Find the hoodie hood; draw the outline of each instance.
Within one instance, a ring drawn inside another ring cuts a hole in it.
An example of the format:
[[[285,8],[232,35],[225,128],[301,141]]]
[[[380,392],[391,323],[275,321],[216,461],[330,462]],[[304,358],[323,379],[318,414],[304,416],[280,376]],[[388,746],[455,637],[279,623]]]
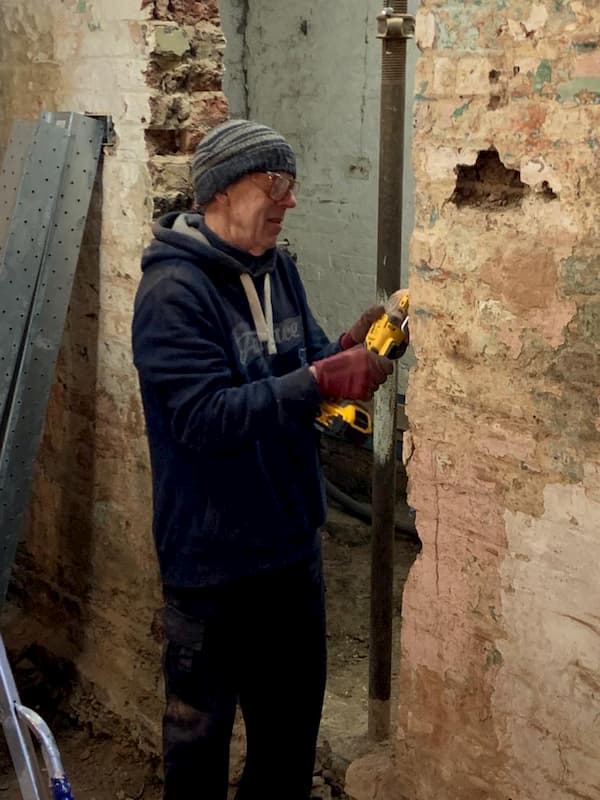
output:
[[[269,355],[277,354],[277,348],[275,340],[271,291],[271,274],[275,268],[277,252],[274,248],[257,257],[236,248],[224,241],[206,226],[202,215],[173,212],[164,216],[153,224],[154,239],[142,258],[142,271],[147,270],[151,265],[160,264],[173,260],[186,261],[203,270],[216,285],[240,281],[245,293],[258,339],[265,345]],[[254,281],[263,277],[264,308],[261,303]]]
[[[241,250],[226,242],[206,226],[203,215],[196,213],[170,212],[154,222],[152,228],[154,239],[143,255],[141,264],[142,272],[153,264],[173,259],[189,261],[204,271],[213,279],[239,279],[243,273],[256,278],[271,272],[275,269],[277,252],[275,248],[268,250],[261,256],[256,256]]]

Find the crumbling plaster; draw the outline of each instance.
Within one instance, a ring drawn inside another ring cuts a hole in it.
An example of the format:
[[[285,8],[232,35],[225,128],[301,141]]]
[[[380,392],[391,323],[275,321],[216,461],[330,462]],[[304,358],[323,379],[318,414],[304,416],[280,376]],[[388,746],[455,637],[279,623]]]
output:
[[[598,126],[600,119],[600,13],[596,2],[541,3],[504,0],[483,4],[423,0],[417,20],[421,57],[417,66],[415,116],[416,227],[410,250],[411,330],[418,364],[410,375],[408,409],[411,431],[405,447],[410,493],[423,546],[404,591],[399,725],[393,761],[377,758],[353,765],[347,782],[352,797],[385,800],[559,800],[600,798],[600,589],[596,567],[600,553],[600,299],[598,279]],[[452,201],[461,167],[494,148],[506,169],[519,170],[524,187],[521,203],[507,204],[492,186],[485,202],[461,205]]]
[[[410,575],[404,598],[400,722],[393,763],[379,757],[377,778],[363,783],[357,798],[425,800],[560,800],[598,797],[599,596],[592,568],[598,561],[598,522],[600,510],[599,393],[600,290],[597,247],[600,14],[595,2],[567,0],[551,4],[501,0],[485,4],[423,0],[419,16],[420,58],[416,84],[414,165],[417,176],[417,224],[411,247],[412,332],[419,362],[411,377],[409,407],[411,430],[405,449],[423,551]],[[105,156],[93,221],[88,228],[38,466],[30,523],[17,574],[17,588],[36,616],[49,647],[71,658],[96,698],[155,746],[160,707],[158,585],[149,532],[150,482],[139,400],[129,352],[129,322],[139,260],[154,197],[167,206],[185,190],[187,162],[198,121],[221,119],[228,107],[211,77],[219,76],[221,52],[215,27],[215,4],[180,0],[144,4],[125,0],[1,3],[0,135],[5,141],[12,118],[32,117],[45,108],[112,114],[118,142]],[[505,167],[519,170],[527,190],[519,207],[459,207],[452,202],[459,165],[475,165],[478,153],[494,147]],[[185,43],[214,42],[201,57],[211,63],[186,71],[181,85],[179,65],[200,52]]]

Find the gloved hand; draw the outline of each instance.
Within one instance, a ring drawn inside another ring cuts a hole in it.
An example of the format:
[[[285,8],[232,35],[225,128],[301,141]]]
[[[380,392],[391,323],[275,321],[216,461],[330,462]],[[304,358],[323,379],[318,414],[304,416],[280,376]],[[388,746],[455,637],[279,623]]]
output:
[[[377,305],[371,307],[364,312],[348,331],[342,334],[339,341],[343,350],[346,350],[364,342],[364,340],[373,322],[383,315],[384,311],[383,305]]]
[[[393,362],[389,359],[372,352],[361,346],[342,351],[330,357],[314,362],[311,366],[311,370],[317,381],[320,394],[325,398],[340,399],[369,400],[380,385],[384,383],[393,370]]]

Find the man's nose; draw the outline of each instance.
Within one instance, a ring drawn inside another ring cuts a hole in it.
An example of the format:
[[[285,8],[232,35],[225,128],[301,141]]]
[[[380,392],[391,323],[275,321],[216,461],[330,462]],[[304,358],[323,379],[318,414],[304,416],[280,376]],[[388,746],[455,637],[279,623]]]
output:
[[[294,208],[297,204],[296,196],[293,190],[290,190],[286,195],[279,203],[286,208]]]

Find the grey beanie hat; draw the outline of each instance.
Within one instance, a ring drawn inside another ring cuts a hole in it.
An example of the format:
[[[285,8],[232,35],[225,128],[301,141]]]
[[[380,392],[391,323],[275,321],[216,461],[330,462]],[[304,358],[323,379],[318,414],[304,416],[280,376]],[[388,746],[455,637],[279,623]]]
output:
[[[296,176],[296,164],[294,152],[289,144],[279,133],[264,125],[249,120],[230,120],[212,129],[197,146],[193,157],[191,174],[197,203],[202,206],[212,199],[217,192],[221,191],[249,172],[282,171]]]

